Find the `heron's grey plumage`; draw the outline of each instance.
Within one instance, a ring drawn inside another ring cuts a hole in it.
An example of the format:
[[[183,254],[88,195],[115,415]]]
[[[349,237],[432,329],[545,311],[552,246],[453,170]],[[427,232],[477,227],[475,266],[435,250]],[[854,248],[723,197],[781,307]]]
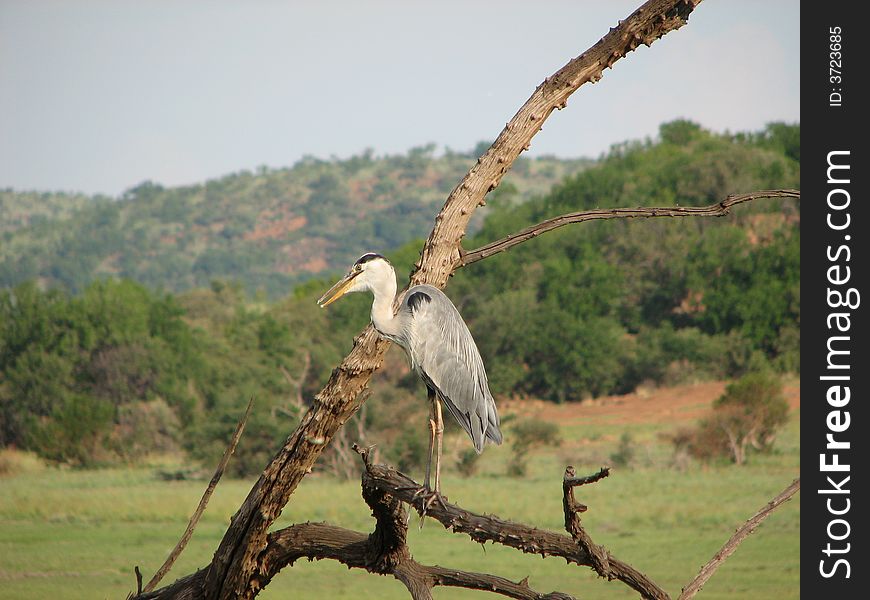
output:
[[[393,338],[408,354],[412,367],[428,386],[434,390],[453,416],[471,438],[477,452],[482,452],[486,438],[497,444],[502,442],[496,405],[490,391],[483,362],[470,331],[452,302],[440,289],[427,285],[419,285],[408,289],[396,316],[402,326],[399,334]]]

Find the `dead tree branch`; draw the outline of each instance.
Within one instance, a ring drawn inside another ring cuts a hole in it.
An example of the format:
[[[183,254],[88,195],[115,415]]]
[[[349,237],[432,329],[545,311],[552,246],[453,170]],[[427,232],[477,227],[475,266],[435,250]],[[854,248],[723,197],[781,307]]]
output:
[[[435,220],[435,225],[424,247],[411,279],[411,284],[426,283],[443,288],[449,276],[461,262],[460,244],[472,214],[478,206],[485,204],[485,196],[499,185],[502,179],[521,152],[529,148],[532,138],[542,127],[544,122],[554,110],[564,108],[570,95],[583,84],[600,80],[604,70],[642,44],[649,45],[667,33],[683,26],[700,0],[665,1],[651,0],[644,4],[588,50],[568,63],[538,86],[531,96],[508,123],[492,145],[451,193]]]
[[[433,503],[428,506],[420,485],[403,474],[386,465],[369,464],[366,469],[375,486],[411,505],[419,513],[434,519],[453,532],[465,534],[478,543],[492,542],[511,547],[526,553],[560,557],[570,563],[595,568],[601,558],[590,553],[589,546],[604,552],[600,547],[590,542],[586,546],[569,537],[520,523],[504,520],[492,515],[481,515],[463,509],[446,501]],[[663,599],[668,597],[664,591],[638,571],[626,563],[607,554],[606,561],[609,565],[607,578],[621,581],[647,598]]]
[[[311,560],[332,559],[349,567],[364,569],[368,572],[392,576],[403,583],[415,600],[432,600],[431,589],[437,586],[456,587],[488,591],[519,600],[573,600],[572,596],[557,592],[543,594],[532,589],[526,579],[516,582],[490,574],[465,571],[438,566],[425,566],[414,560],[407,545],[407,513],[401,500],[394,494],[384,489],[370,474],[367,451],[361,451],[367,468],[362,473],[362,496],[371,509],[376,522],[374,532],[367,534],[324,523],[305,523],[293,525],[269,534],[266,546],[261,555],[262,573],[256,584],[262,588],[285,567],[302,558]],[[178,581],[172,587],[174,598],[195,598],[207,574],[204,568],[190,577]],[[143,600],[160,596],[145,593],[138,598]]]
[[[388,466],[371,463],[368,450],[355,449],[363,456],[365,468],[362,474],[362,496],[371,509],[376,522],[374,532],[367,534],[324,523],[301,523],[270,533],[260,556],[262,571],[255,583],[259,590],[284,568],[303,558],[310,560],[328,559],[373,573],[392,576],[403,583],[415,600],[430,600],[435,586],[456,587],[494,592],[507,597],[522,600],[570,600],[572,596],[558,592],[543,594],[529,587],[528,578],[515,582],[491,574],[470,572],[443,567],[422,565],[414,560],[407,545],[407,514],[403,503],[408,503],[422,514],[435,519],[454,532],[466,534],[478,543],[499,543],[528,553],[564,558],[567,562],[592,568],[604,578],[621,581],[639,593],[644,599],[667,600],[670,596],[652,581],[593,542],[580,523],[577,513],[586,511],[587,507],[573,498],[574,487],[599,481],[610,474],[606,468],[589,477],[574,477],[573,468],[568,467],[563,482],[563,505],[567,530],[571,537],[486,515],[472,513],[444,500],[428,506],[420,484]],[[689,600],[745,538],[773,511],[794,495],[800,487],[797,479],[743,525],[683,591],[678,600]],[[207,572],[207,567],[176,582],[165,590],[140,594],[138,600],[166,597],[189,599],[200,598]]]
[[[700,0],[650,0],[611,30],[596,44],[543,82],[505,127],[492,146],[451,193],[439,213],[412,278],[413,283],[425,282],[442,288],[459,261],[459,244],[474,210],[495,187],[553,110],[564,107],[569,96],[584,83],[600,79],[604,70],[641,44],[649,44],[669,32],[682,26]],[[334,371],[295,431],[265,470],[234,517],[209,567],[202,595],[208,598],[227,600],[231,598],[252,599],[260,590],[254,583],[261,575],[260,551],[266,546],[268,528],[280,514],[293,492],[337,431],[359,408],[359,394],[367,385],[371,374],[381,366],[388,344],[369,326],[356,338],[352,351]]]
[[[255,399],[251,397],[245,412],[239,422],[210,482],[207,487],[196,509],[190,519],[187,527],[181,538],[166,560],[143,589],[141,585],[141,573],[136,569],[138,593],[152,591],[168,572],[191,538],[195,528],[207,505],[213,492],[221,478],[243,432]]]
[[[589,535],[582,526],[579,513],[586,511],[588,507],[581,503],[577,502],[574,496],[574,487],[596,482],[608,476],[609,468],[603,468],[597,473],[588,477],[575,477],[574,467],[568,466],[563,479],[563,509],[566,529],[576,543],[588,553],[591,565],[598,575],[609,580],[613,578],[609,563],[609,557],[607,551],[602,547],[594,543]],[[654,585],[650,581],[650,586]]]
[[[794,481],[738,529],[708,563],[703,566],[698,574],[683,590],[677,600],[688,600],[694,597],[697,593],[721,565],[737,548],[775,509],[788,500],[800,489],[800,478],[794,480]]]
[[[689,217],[719,217],[729,215],[731,206],[762,198],[787,198],[800,199],[800,191],[791,189],[759,191],[745,194],[731,195],[721,202],[703,207],[649,207],[602,209],[569,213],[548,219],[532,226],[463,254],[458,267],[463,267],[483,259],[502,252],[545,233],[566,225],[594,220],[602,220],[622,218]]]
[[[388,342],[381,340],[370,325],[356,338],[350,353],[333,372],[329,380],[297,427],[264,471],[233,518],[203,578],[197,597],[226,600],[235,599],[250,600],[256,596],[267,580],[262,551],[268,547],[268,529],[278,517],[292,494],[336,433],[361,405],[359,394],[366,388],[372,373],[381,366]],[[507,124],[492,146],[450,194],[438,215],[411,279],[412,283],[428,283],[442,288],[460,262],[460,243],[473,212],[483,202],[487,193],[499,185],[502,178],[554,109],[565,107],[568,97],[582,85],[600,79],[604,70],[642,44],[648,45],[669,32],[682,27],[700,0],[649,0],[610,31],[592,47],[545,80]],[[174,584],[161,597],[176,597]]]

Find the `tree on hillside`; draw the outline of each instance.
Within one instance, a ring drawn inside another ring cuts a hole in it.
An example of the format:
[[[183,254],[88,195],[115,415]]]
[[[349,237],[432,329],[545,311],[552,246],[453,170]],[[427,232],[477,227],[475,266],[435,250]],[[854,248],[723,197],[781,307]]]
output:
[[[419,564],[411,556],[406,542],[407,516],[403,501],[458,533],[465,533],[478,542],[493,541],[530,553],[564,557],[568,562],[588,566],[607,580],[619,580],[647,598],[668,598],[667,593],[650,579],[593,542],[581,524],[579,514],[587,509],[574,498],[574,487],[606,478],[606,469],[590,477],[577,477],[570,467],[563,478],[564,526],[571,537],[462,510],[446,501],[427,506],[420,485],[389,467],[374,464],[364,449],[363,496],[376,518],[375,532],[369,535],[325,523],[302,523],[274,531],[269,530],[295,490],[338,431],[360,408],[370,377],[380,366],[389,343],[379,338],[371,326],[356,337],[352,351],[333,372],[296,429],[269,464],[234,517],[209,565],[161,589],[153,589],[160,577],[146,585],[137,598],[253,599],[281,569],[301,558],[329,558],[376,574],[391,575],[406,585],[413,598],[427,599],[436,585],[492,591],[512,598],[569,598],[562,593],[538,594],[523,580],[517,583],[494,575]],[[449,196],[436,221],[409,282],[444,287],[453,271],[564,224],[602,218],[724,215],[732,205],[758,197],[798,195],[794,191],[769,191],[726,200],[702,209],[614,209],[563,216],[471,252],[464,252],[460,244],[472,214],[499,182],[554,109],[563,108],[569,96],[584,83],[597,81],[606,69],[641,44],[648,44],[684,24],[698,1],[674,0],[651,0],[610,31],[598,43],[543,82]],[[724,556],[767,514],[797,491],[797,481],[745,526],[721,551]],[[688,599],[712,573],[717,563],[712,561],[679,597]]]

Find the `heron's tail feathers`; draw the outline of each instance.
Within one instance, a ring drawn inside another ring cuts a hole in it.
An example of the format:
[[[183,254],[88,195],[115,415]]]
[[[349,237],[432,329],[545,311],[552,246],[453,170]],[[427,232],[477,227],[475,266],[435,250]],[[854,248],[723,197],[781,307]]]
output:
[[[503,441],[503,437],[499,427],[500,421],[494,401],[490,395],[489,401],[487,407],[487,421],[485,433],[485,438],[489,440],[496,445],[500,445]]]
[[[490,423],[487,428],[486,433],[486,438],[496,445],[501,445],[503,441],[503,437],[501,432],[497,425]]]

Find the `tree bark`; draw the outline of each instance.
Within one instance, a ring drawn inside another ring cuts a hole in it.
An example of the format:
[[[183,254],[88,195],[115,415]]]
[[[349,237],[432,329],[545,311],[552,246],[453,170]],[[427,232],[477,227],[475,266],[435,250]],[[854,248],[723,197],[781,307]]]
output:
[[[361,392],[366,389],[371,374],[380,367],[388,344],[369,326],[355,339],[353,349],[335,370],[296,429],[262,474],[235,515],[202,579],[201,587],[195,597],[227,600],[234,599],[251,600],[268,581],[264,553],[268,547],[268,528],[278,518],[293,492],[339,429],[359,409]],[[605,70],[642,43],[648,45],[665,34],[682,26],[700,0],[650,0],[611,30],[591,48],[544,80],[504,128],[492,146],[450,194],[438,215],[411,278],[411,284],[424,283],[442,287],[461,262],[460,244],[475,208],[483,204],[486,194],[497,186],[514,161],[529,144],[553,110],[565,106],[570,95],[583,84],[599,80]],[[171,585],[160,597],[174,597]]]

